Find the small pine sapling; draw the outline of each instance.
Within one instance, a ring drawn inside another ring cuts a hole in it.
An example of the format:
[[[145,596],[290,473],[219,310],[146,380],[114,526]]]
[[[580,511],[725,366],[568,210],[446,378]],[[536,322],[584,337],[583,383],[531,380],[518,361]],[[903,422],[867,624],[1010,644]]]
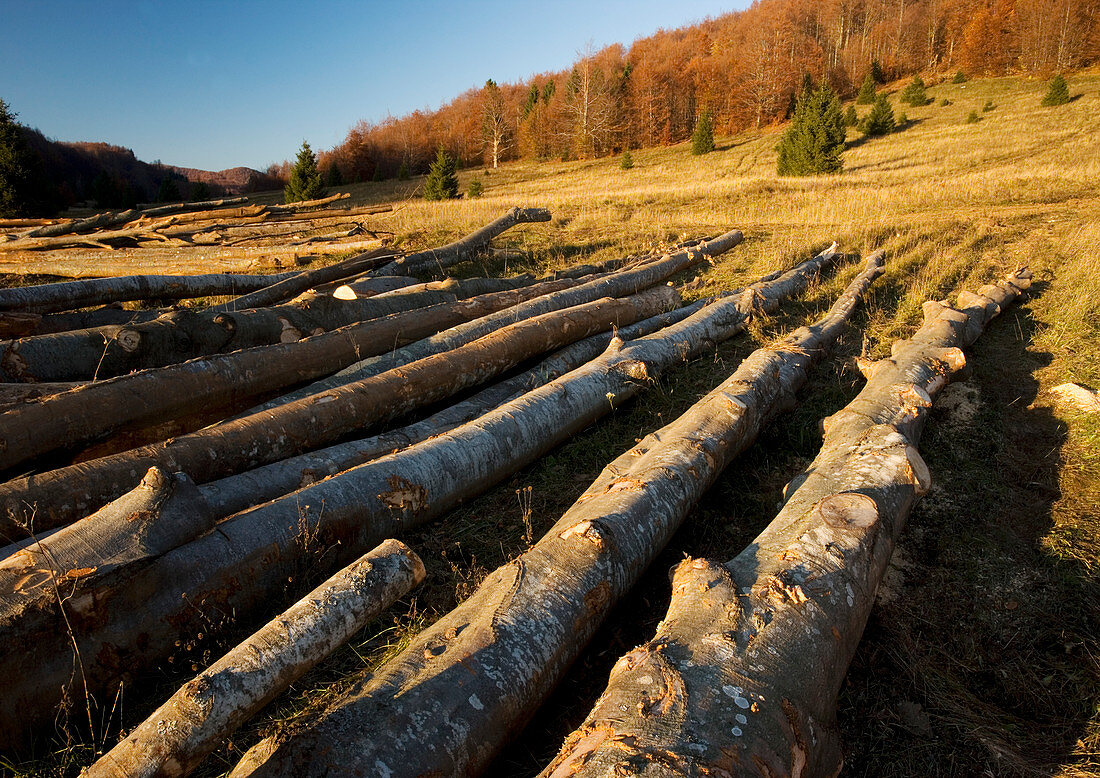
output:
[[[399,168],[397,176],[399,180],[404,181],[409,180],[410,176],[408,164],[406,160],[403,160]]]
[[[620,163],[620,168],[623,170],[629,170],[634,168],[634,162],[629,150],[627,148],[623,153]]]
[[[476,198],[481,196],[483,192],[483,185],[481,180],[475,177],[469,183],[466,194],[467,198]]]
[[[992,100],[987,100],[982,109],[983,112],[989,112],[995,109],[995,105]]]
[[[900,102],[907,103],[912,106],[919,107],[927,105],[930,101],[926,93],[926,86],[919,75],[915,75],[911,81],[902,92],[899,98]]]
[[[979,122],[981,118],[976,110],[971,110],[967,118],[966,123],[969,124],[975,124]]]
[[[854,127],[858,125],[859,120],[855,105],[849,105],[844,115],[844,124],[848,127]]]
[[[870,105],[874,103],[876,98],[876,83],[872,74],[868,73],[862,84],[857,97],[856,103],[860,105]]]
[[[871,110],[860,123],[860,129],[866,136],[880,136],[885,135],[893,131],[895,126],[895,118],[890,104],[884,93],[877,96]]]
[[[322,177],[317,165],[317,160],[308,143],[304,141],[298,154],[296,162],[291,172],[289,181],[284,191],[285,202],[290,203],[318,199],[324,195]]]
[[[1046,94],[1040,103],[1044,106],[1057,106],[1069,103],[1070,99],[1067,82],[1061,74],[1056,74],[1051,80]]]
[[[429,200],[437,200],[452,199],[458,197],[457,161],[448,155],[444,147],[440,144],[435,161],[431,164],[424,188],[424,199]]]
[[[696,126],[692,136],[692,142],[691,151],[693,155],[702,155],[710,152],[714,150],[715,146],[713,134],[713,121],[709,111],[703,111],[698,118]]]
[[[967,82],[967,78],[963,71],[959,70],[952,79],[952,83],[959,84]]]
[[[777,175],[810,175],[822,173],[839,173],[843,166],[841,157],[844,150],[846,131],[839,101],[836,94],[828,84],[823,83],[810,92],[801,94],[791,124],[783,135],[777,147],[778,154]]]

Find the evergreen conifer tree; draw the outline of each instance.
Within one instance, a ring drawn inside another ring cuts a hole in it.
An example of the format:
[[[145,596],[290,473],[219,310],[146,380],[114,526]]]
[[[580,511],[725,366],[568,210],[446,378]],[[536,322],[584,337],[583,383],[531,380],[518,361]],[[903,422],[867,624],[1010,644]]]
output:
[[[620,164],[621,169],[626,170],[631,170],[634,166],[634,162],[628,149],[623,152]]]
[[[424,195],[425,200],[439,200],[455,198],[458,194],[457,161],[446,153],[444,147],[440,144],[435,161],[431,164],[427,178],[425,182]]]
[[[878,59],[873,59],[871,65],[870,74],[876,84],[885,83],[886,78]]]
[[[887,134],[893,131],[895,127],[895,118],[889,102],[884,94],[879,94],[869,114],[860,122],[860,130],[867,136],[879,136]]]
[[[409,180],[410,176],[409,168],[408,164],[406,160],[402,160],[402,161],[397,174],[398,179],[402,181]]]
[[[473,178],[469,183],[466,196],[469,198],[473,198],[480,197],[483,192],[483,182],[478,178]]]
[[[695,129],[692,136],[692,145],[691,150],[693,155],[700,155],[708,153],[715,149],[713,133],[713,121],[709,111],[704,111],[699,115]]]
[[[1070,98],[1068,90],[1068,85],[1064,78],[1061,74],[1057,74],[1051,79],[1048,90],[1041,103],[1044,106],[1056,106],[1066,104],[1070,102]]]
[[[159,185],[156,197],[156,201],[170,203],[178,202],[182,199],[180,191],[178,186],[173,178],[171,173],[166,172]]]
[[[199,181],[192,187],[190,197],[189,199],[193,202],[200,202],[210,199],[210,191],[208,186],[204,181]]]
[[[844,115],[844,123],[846,127],[855,127],[859,121],[856,109],[854,105],[849,105]]]
[[[901,102],[910,104],[911,106],[918,107],[926,105],[931,100],[927,97],[925,84],[919,75],[915,75],[911,81],[902,92],[899,98]]]
[[[303,141],[302,146],[297,156],[296,162],[291,172],[288,184],[284,190],[284,201],[288,203],[318,199],[324,195],[324,190],[321,174],[317,166],[316,158],[307,141]]]
[[[958,70],[951,82],[955,84],[965,83],[968,80],[965,74],[962,70]]]
[[[778,154],[777,171],[779,175],[805,175],[840,172],[846,132],[838,98],[831,87],[823,83],[810,92],[800,96],[791,125],[784,134],[777,148]]]
[[[27,215],[31,207],[33,183],[31,172],[32,164],[31,153],[26,143],[22,128],[15,121],[16,114],[12,113],[6,103],[0,98],[0,215],[5,217]]]
[[[857,97],[857,104],[862,105],[869,105],[875,103],[876,93],[876,85],[875,80],[872,74],[868,73],[862,84]]]
[[[344,182],[339,166],[334,161],[329,167],[326,177],[326,185],[332,187],[341,186]]]

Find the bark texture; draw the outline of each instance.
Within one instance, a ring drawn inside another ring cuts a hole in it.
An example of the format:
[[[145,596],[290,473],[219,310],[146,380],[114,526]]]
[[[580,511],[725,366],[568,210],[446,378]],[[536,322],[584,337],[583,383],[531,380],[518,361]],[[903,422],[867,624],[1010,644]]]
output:
[[[95,658],[85,664],[83,677],[95,693],[108,696],[127,672],[165,659],[178,641],[224,622],[231,614],[244,619],[266,604],[300,565],[336,564],[387,537],[414,528],[511,474],[602,415],[647,384],[639,369],[638,356],[652,358],[652,368],[673,363],[744,327],[746,311],[779,294],[796,292],[829,257],[821,255],[784,275],[772,285],[761,284],[739,296],[720,299],[654,336],[637,340],[624,350],[618,342],[599,360],[528,393],[463,426],[229,518],[213,531],[138,571],[122,586],[98,589],[96,599],[82,599],[67,612],[72,622],[81,625],[75,636],[81,656]],[[21,700],[20,713],[31,723],[49,718],[57,701],[41,690],[59,688],[70,676],[73,661],[56,613],[53,623],[35,623],[0,644],[0,662],[35,668],[34,674],[9,679],[8,696]],[[304,528],[317,549],[327,549],[322,557],[302,542]]]
[[[127,301],[159,299],[181,299],[248,292],[263,288],[297,274],[285,274],[267,275],[212,274],[189,276],[134,275],[109,278],[95,278],[22,287],[0,289],[0,310],[39,313],[48,313]]]
[[[646,438],[640,445],[618,458],[532,549],[491,574],[468,600],[418,636],[404,652],[361,682],[311,726],[276,748],[263,743],[247,755],[232,775],[333,775],[358,771],[392,775],[468,775],[478,773],[543,700],[615,603],[665,545],[694,503],[732,458],[749,446],[761,428],[782,406],[791,403],[811,364],[835,340],[865,289],[881,271],[882,255],[877,253],[824,319],[777,344],[754,352],[729,378],[676,421]],[[643,360],[622,365],[639,380],[648,374]],[[736,302],[749,306],[763,292],[750,288]]]
[[[430,270],[440,270],[462,261],[474,258],[484,253],[488,248],[492,239],[513,226],[523,223],[546,222],[550,220],[551,214],[546,208],[517,208],[510,210],[501,217],[482,228],[459,240],[441,247],[409,254],[381,267],[377,273],[384,275],[411,275]]]
[[[283,406],[271,412],[258,412],[163,442],[44,473],[16,479],[0,485],[0,505],[4,510],[2,530],[14,540],[19,538],[19,524],[33,521],[36,531],[73,521],[133,488],[142,472],[155,465],[186,473],[200,483],[328,445],[370,423],[384,421],[485,382],[522,361],[616,326],[629,324],[675,306],[679,296],[670,287],[660,287],[631,297],[601,300],[517,323],[465,346]]]
[[[916,447],[932,398],[966,362],[961,349],[973,342],[989,320],[1030,285],[1030,274],[1018,271],[1003,282],[961,295],[958,310],[936,303],[925,304],[925,322],[910,340],[894,344],[893,356],[869,366],[867,386],[849,405],[826,420],[823,447],[814,462],[787,486],[783,510],[747,548],[727,563],[687,559],[677,567],[672,582],[672,601],[654,639],[621,658],[612,671],[608,687],[581,728],[574,732],[542,776],[837,776],[843,764],[835,717],[836,697],[873,605],[875,594],[909,510],[930,485],[930,475]]]
[[[573,281],[563,279],[394,314],[290,343],[254,348],[83,384],[80,391],[54,395],[9,409],[0,432],[0,471],[50,452],[89,442],[108,433],[137,425],[161,423],[217,407],[240,407],[247,399],[329,374],[367,354],[377,354],[429,334],[493,312],[539,295],[575,285]],[[25,370],[14,344],[9,344],[6,364]],[[401,307],[405,298],[380,297],[375,304],[378,311],[388,306]],[[235,321],[232,314],[218,314],[227,322]],[[375,297],[353,302],[371,303]]]
[[[385,609],[423,580],[425,572],[421,559],[400,541],[389,539],[343,569],[186,684],[129,735],[82,774],[86,778],[113,778],[121,775],[144,778],[187,775],[232,732],[316,664],[328,656]]]
[[[618,296],[635,293],[667,279],[674,274],[727,251],[742,242],[742,233],[736,229],[715,239],[630,269],[601,276],[577,287],[530,301],[451,329],[380,356],[368,358],[343,369],[335,375],[259,406],[255,410],[268,410],[287,402],[293,401],[335,388],[347,383],[396,368],[422,358],[456,348],[521,320],[607,296]]]

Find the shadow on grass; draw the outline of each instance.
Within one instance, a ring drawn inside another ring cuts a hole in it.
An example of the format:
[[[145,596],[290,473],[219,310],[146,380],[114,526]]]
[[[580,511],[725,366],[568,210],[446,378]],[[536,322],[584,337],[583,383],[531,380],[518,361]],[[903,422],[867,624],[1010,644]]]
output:
[[[970,350],[971,377],[940,397],[920,446],[933,476],[933,489],[914,510],[840,697],[840,723],[846,747],[846,774],[856,776],[1049,775],[1052,765],[1070,765],[1076,741],[1084,737],[1098,698],[1087,667],[1086,636],[1097,634],[1094,585],[1085,569],[1054,560],[1043,552],[1042,540],[1052,528],[1067,427],[1046,408],[1033,406],[1040,386],[1033,374],[1052,358],[1029,347],[1038,327],[1025,306],[1004,312]]]

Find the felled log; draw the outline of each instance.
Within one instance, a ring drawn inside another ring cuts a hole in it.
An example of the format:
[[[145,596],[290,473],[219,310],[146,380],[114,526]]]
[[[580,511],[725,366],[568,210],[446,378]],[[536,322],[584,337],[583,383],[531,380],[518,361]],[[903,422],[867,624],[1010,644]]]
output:
[[[218,517],[224,517],[277,498],[382,456],[396,452],[467,423],[576,368],[600,355],[608,346],[609,336],[605,333],[581,340],[554,353],[529,370],[481,390],[463,401],[447,407],[420,421],[364,439],[350,441],[286,459],[202,485],[199,491]],[[646,335],[679,322],[701,309],[709,301],[701,301],[641,321],[617,330],[617,337],[625,341]]]
[[[6,410],[10,407],[41,399],[48,396],[61,393],[85,385],[81,382],[64,382],[62,383],[40,383],[36,384],[18,383],[0,383],[0,411]]]
[[[389,539],[337,573],[194,678],[117,745],[83,773],[84,778],[147,777],[165,775],[186,776],[230,734],[296,680],[339,647],[366,624],[424,579],[426,569],[418,556],[400,541]]]
[[[110,212],[79,219],[45,225],[26,233],[25,237],[33,238],[61,236],[61,235],[87,232],[127,223],[142,216],[142,212],[137,209],[130,209],[120,212]]]
[[[350,193],[344,192],[317,199],[286,204],[274,204],[266,206],[267,211],[271,213],[296,213],[319,207],[334,202],[350,198]]]
[[[212,271],[240,272],[266,266],[294,265],[306,257],[373,249],[383,245],[380,239],[327,244],[313,244],[307,247],[291,248],[276,246],[244,247],[193,246],[177,248],[142,248],[107,250],[84,250],[22,251],[0,252],[0,273],[57,275],[74,278],[132,274],[136,272],[142,274],[208,274]]]
[[[471,597],[415,638],[406,650],[361,681],[304,730],[279,745],[264,742],[246,754],[232,776],[320,775],[330,771],[372,771],[398,776],[477,774],[537,708],[610,610],[666,544],[696,501],[734,457],[751,444],[760,430],[794,396],[812,364],[839,335],[863,292],[881,271],[882,255],[878,252],[823,319],[776,344],[756,351],[723,383],[681,416],[614,461],[541,540],[517,559],[492,573]],[[755,296],[749,291],[733,304],[750,305]]]
[[[440,247],[410,254],[395,260],[388,265],[382,266],[377,272],[383,275],[411,275],[428,270],[440,270],[462,261],[475,258],[487,250],[492,239],[511,227],[521,223],[545,222],[550,220],[551,214],[546,208],[517,208],[512,209],[490,224],[459,240]]]
[[[27,403],[5,414],[0,432],[0,471],[48,452],[90,442],[99,436],[130,426],[163,422],[217,407],[239,407],[246,399],[328,374],[368,354],[377,354],[445,328],[509,307],[527,299],[577,284],[572,280],[561,280],[487,294],[474,298],[400,312],[287,344],[246,349],[227,354],[88,383],[80,391],[54,396],[40,403]],[[0,364],[7,373],[26,364],[17,362],[19,342],[9,343]],[[204,320],[216,336],[236,322],[235,314],[220,314],[213,322]],[[380,298],[351,301],[361,303],[402,303],[401,298]],[[48,369],[65,367],[49,361],[50,349],[40,352]],[[0,537],[4,531],[4,520],[0,516]]]
[[[660,287],[626,298],[600,300],[520,322],[456,350],[429,357],[396,371],[381,374],[266,412],[255,413],[165,441],[41,474],[14,479],[0,485],[0,504],[4,509],[0,532],[17,540],[20,524],[33,524],[38,529],[67,523],[133,488],[140,474],[156,464],[167,470],[185,472],[201,483],[327,445],[370,423],[384,421],[485,382],[526,359],[616,326],[629,324],[675,306],[679,296],[669,287]]]
[[[870,365],[867,385],[850,404],[826,420],[824,443],[815,461],[785,489],[786,504],[765,530],[741,553],[724,564],[702,559],[684,559],[673,575],[671,605],[654,639],[621,658],[612,671],[609,685],[582,726],[570,736],[543,776],[778,775],[838,775],[843,762],[835,716],[836,698],[874,602],[875,593],[911,507],[929,489],[930,475],[916,447],[933,397],[966,362],[960,349],[972,343],[988,321],[1030,285],[1030,274],[1018,272],[996,285],[983,287],[976,296],[961,295],[959,311],[936,303],[926,305],[924,324],[910,340],[894,343],[893,356]]]
[[[455,293],[439,290],[400,295],[342,299],[329,295],[310,295],[291,304],[237,311],[179,308],[142,322],[142,314],[131,315],[126,323],[15,338],[0,348],[0,380],[70,381],[109,378],[134,371],[179,363],[189,359],[270,344],[292,342],[350,325],[412,310],[454,303],[460,298]],[[534,290],[522,294],[514,287],[495,294],[507,304],[483,307],[495,311],[541,293]],[[416,332],[432,334],[440,328],[429,311],[422,320],[412,319]],[[369,348],[369,354],[392,347],[408,337]],[[452,306],[441,310],[462,322],[469,316],[459,315]],[[546,291],[561,287],[563,281],[546,282],[539,288]],[[28,326],[41,326],[41,322],[27,322]]]
[[[120,302],[159,299],[182,299],[249,292],[266,287],[298,273],[284,273],[267,275],[243,275],[223,274],[158,276],[144,275],[86,279],[22,287],[0,289],[0,310],[38,313],[42,314]]]
[[[257,411],[270,409],[287,402],[299,399],[340,386],[346,383],[399,367],[415,360],[456,348],[495,331],[518,320],[590,301],[603,296],[619,296],[633,293],[665,280],[674,274],[727,251],[742,242],[742,232],[733,230],[712,240],[622,271],[601,275],[577,287],[529,301],[493,315],[469,322],[381,356],[367,358],[345,368],[335,375],[257,407]]]
[[[0,251],[40,250],[81,245],[102,245],[109,240],[130,239],[134,240],[156,238],[165,240],[164,236],[157,235],[157,231],[174,223],[171,219],[156,222],[138,222],[135,226],[117,230],[99,231],[89,234],[70,234],[51,237],[31,237],[0,243]]]
[[[217,623],[229,612],[243,618],[266,603],[298,566],[338,565],[347,557],[396,533],[410,530],[511,474],[606,413],[617,403],[649,384],[637,371],[637,354],[652,356],[651,369],[675,362],[744,326],[746,310],[783,291],[796,291],[827,258],[818,257],[794,270],[777,286],[762,286],[705,307],[649,340],[640,339],[621,349],[618,341],[603,359],[528,393],[451,432],[361,466],[220,522],[216,530],[137,571],[124,587],[98,588],[96,600],[82,599],[67,611],[70,620],[89,626],[75,636],[81,656],[96,658],[84,664],[84,679],[96,693],[108,697],[123,672],[165,659],[181,636]],[[34,674],[10,680],[6,695],[19,700],[18,713],[30,722],[48,719],[57,700],[41,692],[61,686],[71,669],[64,630],[56,628],[62,618],[56,613],[54,629],[44,624],[0,644],[0,666],[33,666]],[[303,525],[324,554],[319,558],[300,542]],[[4,694],[0,694],[0,726],[3,722]],[[126,658],[121,666],[111,659],[117,655]]]
[[[325,267],[299,273],[267,287],[259,289],[212,308],[217,311],[230,311],[269,306],[290,299],[303,292],[319,285],[346,278],[368,268],[376,267],[392,254],[380,247],[373,251],[358,254],[350,258]]]
[[[348,292],[339,294],[335,293],[344,286],[350,286],[350,293],[358,297],[371,296],[419,285],[417,280],[408,276],[369,276],[346,285],[339,281],[324,285],[319,285],[317,292],[329,292],[341,299],[351,299]]]
[[[142,216],[151,217],[177,213],[207,210],[245,204],[249,199],[245,196],[217,199],[212,200],[160,205],[151,205],[142,208],[140,212]]]

